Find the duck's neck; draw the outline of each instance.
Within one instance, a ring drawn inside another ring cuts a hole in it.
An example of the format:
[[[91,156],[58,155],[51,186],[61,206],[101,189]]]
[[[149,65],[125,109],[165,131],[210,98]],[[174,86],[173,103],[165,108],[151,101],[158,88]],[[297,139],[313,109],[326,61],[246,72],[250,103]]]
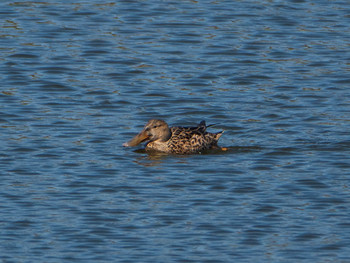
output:
[[[161,142],[165,142],[167,141],[171,138],[172,134],[170,128],[168,127],[166,127],[163,132],[161,137],[157,140]]]

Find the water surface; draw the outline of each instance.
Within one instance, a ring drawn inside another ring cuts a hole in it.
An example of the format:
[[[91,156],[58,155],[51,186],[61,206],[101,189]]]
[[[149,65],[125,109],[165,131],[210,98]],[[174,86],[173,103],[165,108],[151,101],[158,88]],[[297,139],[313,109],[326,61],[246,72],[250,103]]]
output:
[[[101,1],[1,1],[0,8],[2,19],[0,33],[0,75],[1,81],[0,96],[1,240],[3,245],[0,251],[2,262],[311,262],[350,262],[349,157],[350,104],[349,77],[349,43],[350,7],[346,1],[313,1]],[[172,125],[192,126],[205,119],[208,124],[217,124],[210,131],[226,130],[220,141],[229,151],[187,156],[153,155],[121,147],[152,118],[162,118]]]

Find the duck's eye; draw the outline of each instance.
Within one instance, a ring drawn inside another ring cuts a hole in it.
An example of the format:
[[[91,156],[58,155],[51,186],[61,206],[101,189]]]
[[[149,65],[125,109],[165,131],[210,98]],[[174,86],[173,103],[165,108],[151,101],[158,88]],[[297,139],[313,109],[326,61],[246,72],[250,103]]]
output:
[[[157,128],[159,126],[155,125],[151,128]]]

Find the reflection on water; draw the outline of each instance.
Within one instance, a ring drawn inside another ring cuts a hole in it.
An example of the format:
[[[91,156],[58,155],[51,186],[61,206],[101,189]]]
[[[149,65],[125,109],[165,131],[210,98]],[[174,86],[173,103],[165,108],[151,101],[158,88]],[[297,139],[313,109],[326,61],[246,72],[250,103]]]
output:
[[[1,75],[0,101],[1,235],[2,246],[0,253],[4,262],[115,262],[210,262],[322,262],[350,262],[349,215],[349,96],[349,7],[338,1],[243,2],[209,1],[168,2],[150,1],[103,3],[96,1],[36,2],[32,1],[18,2],[4,0],[0,4],[0,11],[5,19],[0,23]],[[122,143],[136,133],[147,120],[160,117],[173,125],[191,126],[204,119],[225,131],[219,143],[226,150],[216,150],[194,155],[170,155],[123,148]]]
[[[137,149],[139,150],[135,150],[134,152],[141,155],[141,157],[136,157],[134,161],[136,163],[140,165],[149,166],[157,166],[159,165],[169,157],[170,158],[174,156],[166,153],[158,152],[154,152],[148,153],[143,149]]]
[[[236,147],[223,147],[223,149],[217,148],[219,149],[213,149],[202,152],[197,154],[187,155],[178,155],[165,153],[161,152],[153,151],[150,152],[143,149],[139,149],[132,151],[142,156],[136,156],[134,162],[141,165],[148,166],[157,166],[165,162],[170,158],[175,159],[186,161],[187,160],[191,161],[191,157],[194,155],[216,155],[231,154],[248,152],[261,150],[261,147],[256,147],[252,146],[246,147],[240,147],[234,146]]]

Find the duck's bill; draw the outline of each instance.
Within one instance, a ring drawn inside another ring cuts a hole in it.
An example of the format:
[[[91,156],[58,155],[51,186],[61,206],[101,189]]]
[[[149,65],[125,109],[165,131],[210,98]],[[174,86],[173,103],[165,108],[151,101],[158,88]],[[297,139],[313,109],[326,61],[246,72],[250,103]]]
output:
[[[145,131],[143,131],[141,132],[129,141],[123,144],[124,147],[132,147],[136,146],[142,142],[146,141],[149,137]]]

